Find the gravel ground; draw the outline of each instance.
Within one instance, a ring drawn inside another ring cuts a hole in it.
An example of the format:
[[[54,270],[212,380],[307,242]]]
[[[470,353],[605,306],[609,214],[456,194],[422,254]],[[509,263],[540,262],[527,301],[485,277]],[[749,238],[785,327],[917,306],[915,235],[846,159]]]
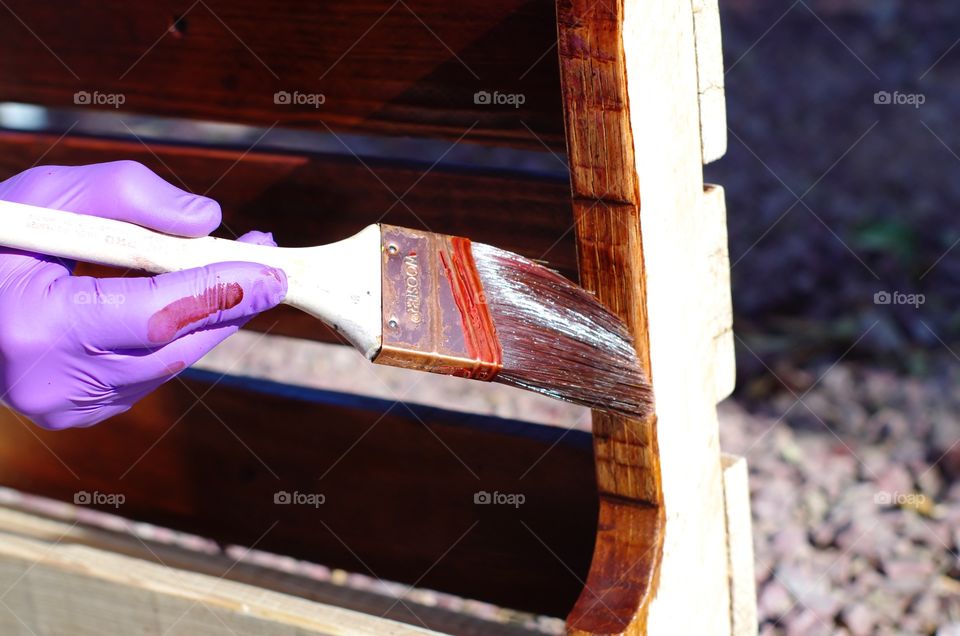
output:
[[[951,634],[960,629],[960,493],[959,396],[951,389],[959,378],[956,369],[945,371],[941,381],[922,381],[845,362],[825,369],[785,371],[785,381],[793,386],[775,392],[772,399],[753,405],[732,399],[721,406],[721,443],[727,451],[746,455],[750,465],[760,620],[763,634],[927,634]]]

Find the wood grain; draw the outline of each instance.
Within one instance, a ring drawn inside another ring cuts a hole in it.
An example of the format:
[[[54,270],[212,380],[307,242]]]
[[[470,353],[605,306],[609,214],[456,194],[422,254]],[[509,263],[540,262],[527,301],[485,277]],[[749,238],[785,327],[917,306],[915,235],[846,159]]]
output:
[[[203,148],[153,142],[147,147],[140,142],[67,136],[58,142],[55,135],[4,132],[0,134],[0,180],[13,175],[37,163],[75,165],[122,159],[139,160],[175,185],[218,199],[224,212],[224,226],[214,234],[230,238],[252,229],[271,230],[280,245],[307,246],[335,241],[357,232],[366,225],[377,221],[464,236],[545,261],[568,276],[576,277],[576,254],[569,212],[567,181],[505,172],[458,170],[366,159],[367,168],[353,157]],[[313,317],[285,306],[256,318],[250,327],[272,333],[339,342],[335,335]],[[77,273],[103,276],[121,273],[107,268],[82,266]],[[400,204],[395,197],[409,190]]]
[[[581,282],[627,322],[636,339],[638,352],[648,374],[651,368],[647,338],[646,295],[640,229],[638,187],[630,125],[622,36],[623,7],[621,2],[594,3],[587,0],[565,0],[558,3],[561,69]],[[655,416],[643,421],[595,412],[593,422],[598,485],[601,497],[600,520],[590,574],[567,623],[572,634],[620,633],[634,625],[643,625],[660,563],[663,537],[663,512]]]
[[[385,636],[427,636],[435,632],[382,618],[285,595],[255,586],[173,568],[95,548],[0,533],[0,585],[6,590],[0,613],[0,629],[4,635],[30,636],[68,634],[79,635],[151,633],[155,634],[224,636],[242,634],[261,634],[265,636]]]
[[[701,147],[702,162],[706,164],[721,158],[727,151],[727,132],[725,86],[721,39],[721,29],[718,0],[692,0],[698,82]]]
[[[715,402],[718,390],[713,374],[717,325],[716,257],[710,256],[719,249],[716,214],[704,225],[698,57],[710,53],[695,47],[693,9],[690,2],[623,0],[596,3],[585,0],[558,1],[562,85],[582,283],[627,321],[635,337],[639,354],[653,381],[656,414],[645,420],[594,413],[594,439],[601,507],[595,552],[587,584],[567,622],[571,632],[581,634],[726,634],[730,630],[725,534]],[[690,598],[697,598],[697,612],[689,611]]]
[[[102,503],[103,510],[235,544],[249,546],[346,570],[443,591],[519,609],[562,617],[572,607],[588,569],[597,515],[597,498],[589,434],[439,410],[265,383],[198,374],[201,379],[169,382],[127,412],[95,428],[45,432],[3,410],[0,420],[0,485],[71,502],[79,491],[124,494],[125,502],[118,508]],[[524,495],[522,505],[475,505],[474,497],[479,491]],[[323,494],[322,506],[274,504],[276,492]]]
[[[409,597],[399,604],[396,598],[380,590],[315,577],[315,570],[291,568],[288,560],[247,558],[238,560],[225,553],[198,549],[193,537],[181,542],[173,542],[165,533],[155,540],[127,525],[118,531],[115,518],[104,524],[93,525],[89,519],[78,523],[76,507],[33,496],[22,507],[12,503],[0,508],[0,538],[9,535],[66,546],[85,546],[109,553],[163,565],[175,572],[185,571],[228,580],[319,603],[459,636],[529,636],[530,632],[517,625],[491,620],[466,611],[427,605]],[[346,622],[344,627],[357,624]],[[323,613],[322,605],[316,612]]]
[[[274,125],[406,135],[424,135],[512,144],[533,148],[563,148],[563,136],[555,46],[555,10],[550,0],[499,0],[453,3],[430,0],[329,0],[305,3],[294,0],[159,0],[148,3],[86,0],[36,3],[28,0],[8,0],[0,26],[0,100],[73,108],[76,91],[123,96],[120,113],[146,113],[269,126]],[[474,103],[476,91],[524,95],[521,106]],[[324,103],[276,104],[276,92],[324,95]]]

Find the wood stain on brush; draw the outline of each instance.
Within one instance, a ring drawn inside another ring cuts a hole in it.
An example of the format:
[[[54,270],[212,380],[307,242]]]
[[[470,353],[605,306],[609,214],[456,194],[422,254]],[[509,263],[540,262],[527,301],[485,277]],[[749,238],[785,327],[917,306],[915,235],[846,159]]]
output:
[[[472,254],[470,240],[460,237],[451,237],[448,251],[442,249],[437,252],[451,287],[453,298],[460,313],[464,340],[469,356],[479,361],[477,368],[457,375],[464,377],[486,381],[494,380],[502,364],[502,351],[493,320],[487,308],[483,285],[480,279]]]

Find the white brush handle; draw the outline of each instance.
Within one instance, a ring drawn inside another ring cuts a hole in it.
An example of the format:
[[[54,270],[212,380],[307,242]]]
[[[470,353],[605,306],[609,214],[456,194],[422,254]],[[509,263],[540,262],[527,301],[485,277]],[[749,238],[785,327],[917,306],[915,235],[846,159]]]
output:
[[[380,347],[382,325],[381,316],[381,242],[379,225],[371,225],[352,237],[328,245],[304,248],[276,248],[211,237],[185,238],[167,235],[125,222],[10,202],[0,201],[0,245],[80,261],[162,273],[192,268],[225,261],[247,261],[283,269],[288,278],[288,293],[283,302],[308,312],[340,332],[369,359],[375,356]]]

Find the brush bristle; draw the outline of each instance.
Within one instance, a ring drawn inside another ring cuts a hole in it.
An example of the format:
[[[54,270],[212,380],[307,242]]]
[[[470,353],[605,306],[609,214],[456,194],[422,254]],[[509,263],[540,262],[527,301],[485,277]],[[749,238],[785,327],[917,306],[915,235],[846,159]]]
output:
[[[524,257],[488,245],[472,243],[472,252],[483,287],[485,300],[492,317],[502,348],[503,367],[494,380],[592,408],[612,411],[635,417],[643,417],[652,411],[652,393],[633,346],[631,337],[622,321],[602,305],[589,293],[555,272]]]

